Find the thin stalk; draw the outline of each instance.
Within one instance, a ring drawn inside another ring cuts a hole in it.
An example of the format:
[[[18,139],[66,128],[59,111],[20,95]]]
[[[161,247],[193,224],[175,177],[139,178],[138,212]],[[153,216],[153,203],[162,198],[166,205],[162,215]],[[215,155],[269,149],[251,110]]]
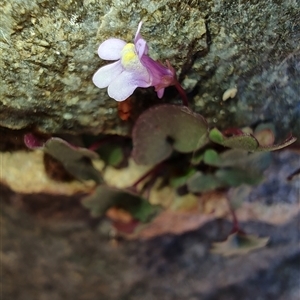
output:
[[[227,201],[230,211],[232,218],[233,225],[232,228],[231,233],[239,233],[244,234],[244,232],[240,227],[239,222],[238,220],[235,212],[231,205],[230,201],[226,196]]]
[[[188,101],[188,99],[185,91],[177,80],[176,79],[175,86],[180,95],[181,96],[183,105],[187,107],[189,106]]]
[[[163,165],[162,163],[155,166],[155,167],[151,169],[147,172],[134,183],[131,187],[131,188],[135,188],[136,189],[138,185],[148,177],[153,174],[153,175],[157,173],[161,168]]]

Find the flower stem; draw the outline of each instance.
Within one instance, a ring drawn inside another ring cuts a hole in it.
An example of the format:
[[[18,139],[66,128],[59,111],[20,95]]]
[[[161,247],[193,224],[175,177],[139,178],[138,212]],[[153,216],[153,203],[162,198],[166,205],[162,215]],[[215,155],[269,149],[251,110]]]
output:
[[[233,220],[233,224],[232,233],[239,232],[240,232],[240,229],[238,220],[235,213],[233,209],[230,209]]]
[[[185,91],[177,80],[176,79],[175,86],[180,95],[181,96],[183,105],[187,107],[189,106],[188,101],[188,97],[187,99],[186,93]]]
[[[232,218],[233,224],[232,228],[231,233],[239,233],[244,234],[244,232],[240,227],[239,222],[235,213],[234,209],[233,209],[229,199],[226,196],[227,201],[230,211]]]
[[[151,169],[147,172],[134,183],[131,187],[133,188],[137,188],[138,185],[149,176],[153,174],[153,175],[157,173],[161,168],[163,164],[162,163],[155,166],[155,167]]]

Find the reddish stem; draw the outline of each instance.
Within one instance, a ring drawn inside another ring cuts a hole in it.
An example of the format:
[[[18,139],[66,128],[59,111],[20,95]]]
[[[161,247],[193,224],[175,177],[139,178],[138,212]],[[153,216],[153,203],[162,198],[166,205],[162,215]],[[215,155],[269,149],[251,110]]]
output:
[[[244,231],[240,229],[239,222],[236,215],[234,210],[231,205],[230,200],[227,198],[226,197],[227,201],[230,211],[232,218],[233,226],[231,232],[232,233],[239,233],[244,234]]]
[[[134,183],[131,187],[133,188],[137,188],[138,185],[149,176],[153,174],[153,175],[157,173],[161,168],[163,165],[162,163],[155,166],[155,167],[151,169],[147,172]]]
[[[240,229],[238,220],[234,211],[231,207],[230,210],[233,220],[233,224],[232,233],[238,232],[242,231]]]
[[[177,80],[176,79],[175,86],[180,95],[182,99],[183,105],[187,107],[189,106],[188,101],[188,97],[187,99],[186,93],[185,91]]]

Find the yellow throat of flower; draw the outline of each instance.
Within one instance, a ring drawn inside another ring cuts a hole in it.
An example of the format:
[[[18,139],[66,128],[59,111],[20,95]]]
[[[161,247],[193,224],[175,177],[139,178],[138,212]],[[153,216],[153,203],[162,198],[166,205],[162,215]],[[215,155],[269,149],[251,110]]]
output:
[[[130,68],[135,67],[138,63],[139,65],[139,60],[138,56],[136,52],[135,45],[132,43],[127,43],[123,48],[121,52],[121,62],[124,68]]]

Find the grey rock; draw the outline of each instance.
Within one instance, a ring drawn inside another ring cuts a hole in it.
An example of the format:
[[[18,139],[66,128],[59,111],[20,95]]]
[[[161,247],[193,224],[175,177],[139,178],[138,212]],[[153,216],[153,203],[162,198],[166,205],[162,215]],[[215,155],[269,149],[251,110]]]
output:
[[[253,1],[249,2],[231,1],[221,4],[210,16],[210,21],[209,25],[212,42],[208,54],[203,58],[198,58],[193,66],[196,73],[201,72],[203,78],[200,82],[195,101],[198,108],[201,104],[204,114],[214,123],[222,127],[227,126],[244,126],[257,122],[269,120],[275,123],[282,137],[293,129],[293,133],[299,137],[300,133],[299,129],[300,121],[299,114],[300,76],[300,37],[299,24],[300,18],[299,1]],[[237,87],[238,92],[234,99],[223,102],[221,98],[223,92],[232,87]]]
[[[300,160],[299,153],[295,153],[288,151],[280,151],[272,153],[272,162],[270,166],[264,173],[265,178],[263,182],[257,186],[253,188],[249,196],[248,201],[255,202],[264,203],[268,205],[275,205],[279,203],[286,203],[295,204],[299,203],[300,199],[300,176],[298,175],[294,176],[291,180],[288,180],[289,175],[290,175],[298,169],[300,168]]]
[[[100,90],[93,86],[91,79],[94,72],[105,63],[99,59],[96,52],[99,44],[109,37],[117,37],[131,42],[139,20],[144,20],[142,34],[149,43],[151,57],[162,60],[168,59],[175,68],[180,79],[187,90],[194,108],[208,118],[209,123],[223,128],[229,126],[242,126],[267,119],[276,122],[283,135],[292,127],[295,135],[299,135],[299,72],[300,58],[299,1],[222,1],[189,1],[185,3],[173,0],[147,1],[126,0],[122,1],[66,0],[47,1],[43,0],[3,0],[0,5],[2,10],[0,40],[1,57],[0,116],[0,125],[11,129],[34,128],[44,132],[53,133],[128,133],[130,126],[120,121],[117,115],[117,103],[108,97],[105,89]],[[142,93],[137,92],[135,102],[137,109],[151,105],[154,94],[151,88]],[[234,99],[222,101],[223,92],[235,86],[238,91]],[[164,101],[171,101],[174,95],[167,92]]]
[[[15,192],[0,184],[0,194],[1,254],[0,259],[3,285],[2,292],[3,299],[25,300],[56,299],[92,300],[96,299],[113,300],[150,300],[154,299],[165,300],[218,300],[263,299],[298,300],[300,291],[300,250],[299,246],[300,234],[299,228],[300,214],[296,214],[287,219],[285,223],[272,224],[255,219],[240,223],[241,228],[249,234],[270,238],[267,246],[242,255],[226,257],[209,252],[212,243],[223,241],[230,234],[232,223],[223,219],[216,219],[194,230],[177,235],[165,234],[146,240],[112,240],[110,225],[103,222],[99,226],[99,220],[90,218],[88,211],[81,205],[82,193],[71,196],[41,193],[25,194]],[[299,159],[290,150],[273,154],[274,160],[263,187],[252,188],[252,198],[257,197],[256,201],[273,206],[284,203],[294,205],[299,202],[300,179],[295,177],[290,185],[284,180],[298,165]],[[278,174],[279,181],[274,182],[274,174]],[[276,198],[276,193],[283,196]]]
[[[2,205],[0,217],[2,232],[1,263],[3,278],[2,299],[22,300],[27,299],[59,299],[90,300],[96,299],[115,300],[150,300],[155,299],[174,300],[185,299],[189,300],[240,299],[282,299],[299,300],[300,284],[299,215],[283,225],[274,226],[259,222],[248,222],[241,225],[248,232],[270,237],[270,242],[268,246],[243,256],[224,257],[208,252],[211,242],[225,239],[231,228],[229,222],[218,220],[207,224],[202,228],[178,236],[166,235],[146,241],[122,241],[116,246],[96,230],[91,230],[85,221],[79,220],[74,204],[78,205],[78,199],[61,199],[47,195],[18,195],[2,189],[1,197],[8,204]],[[61,220],[44,221],[54,212],[46,205],[55,202],[59,210],[58,219],[64,211],[68,217]],[[12,207],[12,203],[26,204],[30,212],[41,216],[39,220]]]

